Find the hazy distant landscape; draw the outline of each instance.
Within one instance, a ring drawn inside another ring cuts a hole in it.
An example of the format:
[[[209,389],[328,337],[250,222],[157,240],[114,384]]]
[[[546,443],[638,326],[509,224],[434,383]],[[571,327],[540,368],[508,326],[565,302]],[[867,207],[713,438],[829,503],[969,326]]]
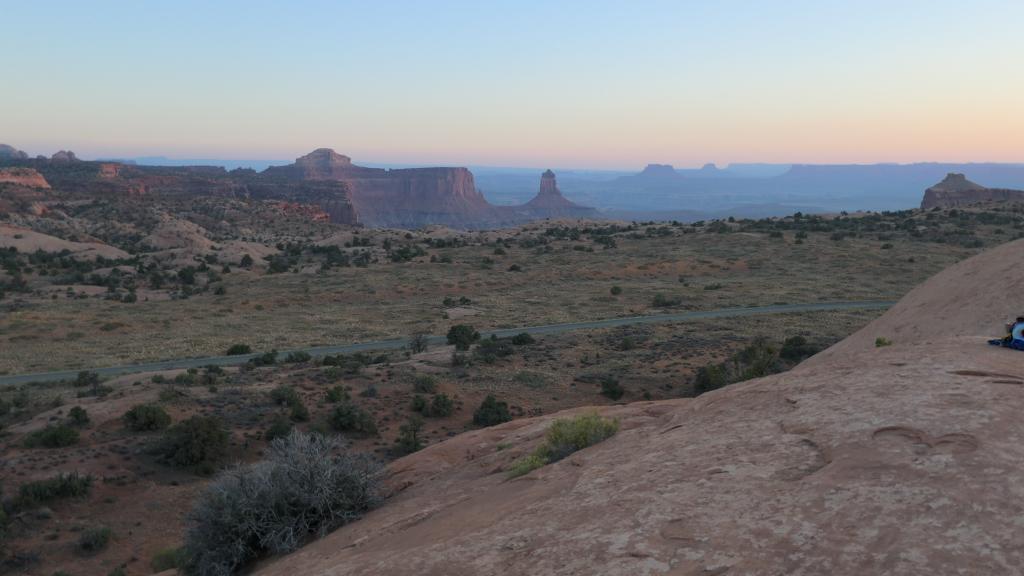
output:
[[[1024,148],[1022,3],[1004,0],[745,3],[552,1],[330,1],[0,2],[2,73],[0,112],[0,576],[907,576],[1024,574]]]

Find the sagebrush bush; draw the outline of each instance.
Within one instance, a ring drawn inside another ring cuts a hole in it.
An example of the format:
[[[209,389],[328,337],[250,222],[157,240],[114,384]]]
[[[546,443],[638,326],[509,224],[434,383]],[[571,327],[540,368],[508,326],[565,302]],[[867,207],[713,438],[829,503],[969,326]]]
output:
[[[587,413],[568,419],[557,419],[548,430],[542,443],[530,454],[514,463],[509,470],[510,477],[517,477],[548,464],[560,460],[577,451],[600,442],[612,436],[618,431],[619,425],[617,420],[602,417],[596,413]]]
[[[69,423],[74,426],[82,427],[88,425],[90,421],[87,411],[83,408],[79,406],[74,406],[69,411],[68,415]]]
[[[379,501],[378,492],[379,465],[365,455],[335,454],[338,445],[334,440],[318,435],[295,431],[285,438],[275,440],[269,448],[266,459],[253,465],[237,467],[223,473],[203,491],[189,515],[185,541],[185,573],[194,576],[229,576],[262,555],[291,552],[310,536],[321,536],[333,529],[357,519]]]
[[[171,417],[162,407],[154,405],[149,405],[141,404],[133,407],[123,415],[123,421],[126,428],[135,432],[161,430],[168,427],[171,423]]]

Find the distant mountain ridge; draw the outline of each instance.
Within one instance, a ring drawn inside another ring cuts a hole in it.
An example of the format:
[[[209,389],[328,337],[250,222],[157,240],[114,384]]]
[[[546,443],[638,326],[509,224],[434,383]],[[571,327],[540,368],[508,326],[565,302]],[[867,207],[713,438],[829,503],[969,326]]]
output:
[[[980,185],[968,180],[964,174],[958,173],[949,173],[941,182],[927,189],[921,203],[921,209],[946,208],[954,208],[989,202],[1024,202],[1024,191],[1007,189],[989,188]]]

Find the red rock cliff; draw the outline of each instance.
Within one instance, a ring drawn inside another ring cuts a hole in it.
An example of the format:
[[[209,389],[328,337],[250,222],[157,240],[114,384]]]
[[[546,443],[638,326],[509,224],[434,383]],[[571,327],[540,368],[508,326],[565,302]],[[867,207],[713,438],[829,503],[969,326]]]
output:
[[[1024,202],[1024,191],[988,188],[967,180],[964,174],[949,173],[943,181],[927,189],[921,204],[922,209],[961,207],[986,202]]]

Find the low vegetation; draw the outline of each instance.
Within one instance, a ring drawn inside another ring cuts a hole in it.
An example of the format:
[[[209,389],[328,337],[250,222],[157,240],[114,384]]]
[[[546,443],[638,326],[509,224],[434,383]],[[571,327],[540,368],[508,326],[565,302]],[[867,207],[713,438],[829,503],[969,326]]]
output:
[[[216,465],[220,463],[226,455],[230,435],[219,418],[208,416],[194,416],[168,429],[160,450],[167,462],[173,466],[192,469],[201,474],[212,473]]]
[[[576,416],[570,419],[557,419],[548,430],[542,443],[530,454],[514,463],[508,473],[513,478],[521,476],[543,466],[560,460],[575,452],[600,442],[612,436],[618,431],[619,425],[617,420],[602,417],[595,412]]]
[[[236,467],[221,474],[202,493],[189,516],[183,563],[185,574],[192,576],[230,576],[261,556],[291,552],[309,538],[322,535],[333,529],[357,519],[378,502],[378,464],[364,456],[335,452],[340,447],[334,440],[315,434],[294,432],[287,437],[275,440],[270,446],[265,459],[252,465]]]
[[[170,416],[161,406],[143,404],[141,405],[136,405],[124,414],[123,421],[126,428],[135,432],[155,431],[164,429],[170,426],[172,420]]]

